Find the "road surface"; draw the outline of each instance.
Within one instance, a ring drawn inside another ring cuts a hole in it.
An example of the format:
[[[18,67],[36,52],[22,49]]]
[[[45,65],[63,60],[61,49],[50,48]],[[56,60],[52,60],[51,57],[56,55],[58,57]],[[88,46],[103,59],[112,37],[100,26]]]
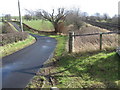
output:
[[[25,87],[33,77],[39,69],[43,67],[43,63],[51,57],[53,53],[56,46],[56,42],[57,43],[55,39],[49,37],[33,35],[37,40],[35,44],[34,42],[34,44],[19,51],[3,58],[2,59],[2,87],[5,88],[25,88]]]

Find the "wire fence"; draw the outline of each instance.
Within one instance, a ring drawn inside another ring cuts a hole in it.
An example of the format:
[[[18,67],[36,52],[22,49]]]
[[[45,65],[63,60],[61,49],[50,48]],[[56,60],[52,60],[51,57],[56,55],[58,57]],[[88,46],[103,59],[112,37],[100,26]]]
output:
[[[99,33],[83,34],[77,34],[74,32],[70,32],[69,35],[69,53],[74,52],[86,52],[98,50],[102,50],[105,49],[105,50],[109,49],[113,49],[118,47],[119,39],[118,40],[120,33],[120,32],[107,32]]]

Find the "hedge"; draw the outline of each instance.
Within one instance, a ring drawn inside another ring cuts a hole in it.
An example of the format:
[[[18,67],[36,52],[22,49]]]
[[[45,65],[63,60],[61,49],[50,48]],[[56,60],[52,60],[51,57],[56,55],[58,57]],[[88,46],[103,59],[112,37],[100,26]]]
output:
[[[28,37],[28,33],[26,32],[16,32],[12,33],[0,34],[0,38],[2,38],[2,40],[0,42],[0,46],[1,46],[11,43],[20,41],[24,40]]]

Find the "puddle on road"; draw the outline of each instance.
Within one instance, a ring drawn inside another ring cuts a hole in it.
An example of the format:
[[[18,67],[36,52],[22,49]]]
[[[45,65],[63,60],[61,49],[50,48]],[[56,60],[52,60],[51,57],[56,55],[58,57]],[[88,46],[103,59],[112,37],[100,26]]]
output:
[[[2,67],[2,71],[5,72],[10,72],[16,68],[18,66],[16,65],[11,64],[9,65],[8,65],[4,67]],[[0,67],[0,69],[1,69],[1,68]]]
[[[46,42],[51,42],[51,40],[46,40]]]
[[[14,71],[15,68],[16,70],[17,65],[10,64],[10,65],[5,66],[1,68],[0,67],[1,71],[0,69],[1,72],[0,73],[2,73],[3,78],[7,78],[10,74],[13,70]]]
[[[48,46],[44,46],[46,45],[43,46],[41,47],[45,49],[48,48]]]
[[[0,68],[2,72],[3,76],[5,74],[7,74],[15,70],[16,68],[17,70],[17,66],[18,68],[20,64],[23,64],[21,62],[17,62],[15,63],[9,64],[4,66],[1,68]]]

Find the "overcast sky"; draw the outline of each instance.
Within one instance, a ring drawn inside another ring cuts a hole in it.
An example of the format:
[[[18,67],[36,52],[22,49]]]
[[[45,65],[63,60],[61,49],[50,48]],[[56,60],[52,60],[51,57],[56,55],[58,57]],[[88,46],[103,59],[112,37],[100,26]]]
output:
[[[119,0],[20,0],[21,7],[22,13],[23,16],[25,14],[25,10],[23,9],[29,9],[33,10],[40,9],[44,9],[49,11],[54,8],[62,7],[67,8],[69,9],[74,7],[77,8],[81,8],[79,9],[83,12],[87,12],[90,16],[92,13],[92,15],[97,12],[101,14],[106,13],[107,13],[111,16],[116,15],[114,14],[118,14],[118,4]],[[18,0],[1,0],[0,3],[0,15],[5,14],[10,14],[14,16],[18,16],[18,5],[17,7]]]

